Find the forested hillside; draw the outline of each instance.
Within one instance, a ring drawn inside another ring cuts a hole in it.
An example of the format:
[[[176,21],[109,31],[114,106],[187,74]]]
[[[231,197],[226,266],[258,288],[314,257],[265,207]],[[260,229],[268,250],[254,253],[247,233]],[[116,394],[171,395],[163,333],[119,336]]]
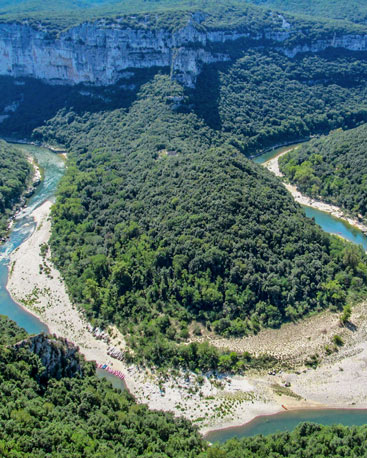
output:
[[[316,55],[304,54],[292,59],[273,51],[257,51],[239,53],[231,64],[207,68],[199,78],[194,97],[197,112],[209,125],[226,133],[234,145],[247,155],[268,146],[288,141],[301,139],[318,132],[325,132],[338,127],[354,127],[360,120],[367,120],[366,90],[367,64],[365,53],[342,53],[338,51],[331,51]]]
[[[336,131],[327,136],[315,139],[303,145],[298,149],[281,158],[279,162],[281,170],[291,182],[296,184],[302,192],[312,197],[321,197],[325,200],[342,207],[356,216],[360,213],[363,217],[367,217],[367,123],[348,131]]]
[[[137,101],[128,112],[117,110],[110,113],[79,117],[72,113],[61,113],[36,132],[36,138],[66,144],[72,151],[67,173],[61,184],[53,214],[52,246],[54,259],[64,276],[74,300],[83,307],[91,318],[115,322],[126,332],[143,336],[147,357],[153,357],[166,339],[179,340],[187,335],[187,327],[194,319],[223,335],[242,335],[265,326],[278,326],[283,322],[326,307],[339,307],[345,303],[352,277],[358,277],[362,286],[366,279],[366,259],[362,252],[322,232],[303,212],[275,177],[247,159],[192,113],[177,112],[177,101],[183,97],[182,88],[165,77],[159,77],[144,86]],[[351,250],[357,262],[350,265],[346,254]]]
[[[4,141],[0,140],[0,216],[0,237],[4,235],[7,229],[8,219],[11,214],[11,210],[27,186],[27,181],[31,172],[31,167],[22,152]]]
[[[237,148],[246,155],[254,154],[264,148],[276,144],[305,138],[316,133],[324,133],[337,128],[352,128],[362,121],[367,121],[367,62],[365,53],[357,53],[336,51],[315,55],[301,55],[292,59],[274,51],[256,51],[242,50],[234,46],[228,48],[233,59],[231,63],[207,66],[199,79],[195,90],[184,90],[188,99],[185,110],[193,110],[211,128],[219,131]],[[36,80],[22,79],[22,86],[19,81],[8,77],[0,77],[0,113],[13,104],[17,107],[14,112],[6,111],[7,118],[0,124],[0,134],[20,138],[29,137],[33,129],[43,124],[45,120],[52,118],[62,108],[72,109],[77,115],[129,107],[133,103],[141,86],[153,78],[159,69],[141,71],[135,70],[132,79],[128,82],[131,90],[117,85],[104,88],[79,86],[69,87],[48,85]],[[39,93],[43,94],[42,98],[37,97]]]
[[[0,317],[0,456],[5,457],[34,457],[45,458],[50,456],[65,457],[102,457],[106,458],[147,456],[163,458],[185,458],[196,457],[207,447],[192,425],[183,419],[176,419],[170,414],[148,410],[146,406],[136,404],[128,393],[113,389],[107,381],[98,379],[95,375],[95,367],[90,363],[84,363],[82,377],[78,376],[73,378],[64,377],[58,380],[52,378],[39,382],[43,369],[39,357],[25,349],[13,349],[12,345],[26,337],[26,333],[4,317]]]
[[[92,21],[104,18],[110,25],[117,19],[121,23],[134,27],[163,27],[173,30],[186,25],[194,13],[199,12],[205,16],[200,20],[201,27],[220,29],[224,28],[245,27],[253,31],[261,31],[269,27],[282,30],[283,19],[277,14],[273,14],[269,7],[273,7],[282,10],[286,18],[290,19],[298,32],[303,28],[312,29],[313,35],[318,34],[322,36],[326,32],[335,31],[356,32],[365,30],[363,18],[366,13],[366,8],[362,0],[355,0],[343,9],[342,0],[337,1],[333,8],[327,9],[326,1],[320,2],[313,1],[311,5],[304,1],[299,4],[295,2],[284,0],[256,0],[249,2],[238,0],[137,0],[133,2],[129,0],[61,0],[52,0],[46,3],[41,0],[20,0],[16,1],[0,0],[0,22],[26,21],[36,27],[40,25],[46,27],[51,36],[55,36],[61,31],[86,21]],[[332,20],[342,18],[351,20],[342,24]],[[309,17],[295,14],[289,15],[287,11],[309,15]],[[318,16],[318,22],[314,21],[315,15]]]
[[[282,0],[249,0],[256,5],[262,5],[278,9],[285,12],[297,13],[315,17],[319,17],[332,18],[342,20],[347,20],[358,23],[365,24],[367,17],[367,3],[363,0],[350,0],[346,2],[345,0]]]
[[[192,13],[199,11],[209,14],[208,20],[204,22],[208,26],[236,26],[249,16],[253,19],[252,26],[257,28],[277,22],[282,23],[277,18],[271,19],[266,9],[236,0],[203,1],[199,0],[137,0],[133,2],[126,0],[98,0],[90,2],[86,0],[73,1],[69,0],[52,0],[46,4],[39,0],[21,0],[15,3],[4,0],[0,0],[0,21],[11,21],[28,19],[34,25],[41,23],[47,26],[50,32],[58,32],[64,29],[78,24],[83,21],[89,21],[101,18],[107,18],[112,21],[117,18],[122,19],[128,25],[135,27],[141,26],[142,20],[146,25],[148,19],[150,27],[162,27],[175,28],[186,25]]]

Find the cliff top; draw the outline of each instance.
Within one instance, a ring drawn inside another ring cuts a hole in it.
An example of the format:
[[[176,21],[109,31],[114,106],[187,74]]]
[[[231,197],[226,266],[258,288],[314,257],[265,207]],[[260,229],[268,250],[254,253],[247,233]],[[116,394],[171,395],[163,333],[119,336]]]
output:
[[[175,30],[184,26],[191,21],[196,27],[200,27],[220,29],[237,28],[245,25],[253,31],[266,28],[279,29],[289,28],[289,22],[303,29],[308,29],[341,31],[349,33],[367,31],[365,26],[346,21],[332,21],[319,17],[316,28],[313,18],[305,16],[291,16],[284,12],[280,14],[277,9],[271,11],[267,5],[255,5],[234,0],[209,0],[204,2],[199,0],[137,0],[133,2],[125,0],[51,0],[46,3],[39,0],[20,0],[15,3],[8,0],[0,0],[0,22],[19,22],[26,23],[36,28],[46,29],[52,35],[56,35],[64,30],[87,21],[95,21],[106,18],[106,26],[114,26],[140,28],[163,28]],[[273,8],[278,8],[277,3]]]

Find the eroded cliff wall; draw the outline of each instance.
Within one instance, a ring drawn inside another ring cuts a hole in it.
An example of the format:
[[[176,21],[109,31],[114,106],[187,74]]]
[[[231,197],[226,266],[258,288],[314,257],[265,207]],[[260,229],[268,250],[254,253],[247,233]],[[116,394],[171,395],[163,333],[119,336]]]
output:
[[[99,85],[110,85],[125,77],[128,69],[138,69],[156,67],[169,69],[173,77],[187,86],[193,86],[204,64],[227,61],[231,57],[222,44],[237,42],[239,47],[252,45],[257,46],[267,45],[284,52],[287,56],[292,57],[301,52],[319,52],[329,47],[339,47],[350,50],[367,51],[367,35],[334,35],[321,40],[305,40],[301,43],[295,43],[291,39],[295,32],[291,24],[285,21],[281,27],[274,30],[269,29],[258,33],[246,31],[246,28],[225,30],[207,30],[192,19],[185,27],[175,31],[145,28],[137,29],[127,27],[118,23],[107,23],[103,20],[81,24],[63,32],[56,38],[51,37],[45,28],[36,29],[27,24],[15,23],[0,23],[0,74],[21,77],[27,76],[41,79],[51,83],[66,84],[89,83]]]

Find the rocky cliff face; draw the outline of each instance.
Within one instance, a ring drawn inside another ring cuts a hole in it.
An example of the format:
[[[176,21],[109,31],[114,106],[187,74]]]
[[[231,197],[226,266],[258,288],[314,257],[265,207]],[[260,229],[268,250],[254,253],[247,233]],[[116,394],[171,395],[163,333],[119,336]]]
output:
[[[17,350],[24,348],[39,356],[45,370],[40,376],[47,379],[52,377],[59,379],[62,377],[73,377],[77,375],[82,375],[82,370],[78,348],[65,339],[53,338],[41,334],[33,336],[18,343],[13,347]]]
[[[41,28],[37,30],[26,24],[0,24],[0,74],[21,77],[27,76],[42,79],[52,83],[66,84],[87,83],[99,85],[108,85],[126,77],[127,69],[158,67],[170,69],[172,76],[187,86],[193,86],[204,64],[227,61],[231,58],[225,51],[225,46],[221,46],[222,52],[213,51],[217,45],[238,41],[239,46],[244,46],[244,39],[260,44],[267,43],[284,52],[287,56],[292,57],[301,52],[318,52],[330,47],[340,47],[350,50],[367,50],[367,36],[360,35],[331,37],[327,39],[290,46],[287,42],[293,33],[291,24],[284,22],[280,30],[267,30],[261,33],[251,33],[244,30],[207,30],[203,27],[199,27],[194,17],[186,26],[174,32],[163,29],[132,29],[117,23],[108,24],[102,20],[91,23],[84,23],[60,34],[58,38],[51,38],[46,30]]]

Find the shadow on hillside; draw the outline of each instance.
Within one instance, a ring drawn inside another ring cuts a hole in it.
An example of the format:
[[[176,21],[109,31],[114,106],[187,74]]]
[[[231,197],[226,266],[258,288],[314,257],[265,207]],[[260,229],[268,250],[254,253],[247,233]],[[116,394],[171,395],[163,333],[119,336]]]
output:
[[[225,64],[207,65],[199,76],[197,80],[196,88],[189,94],[194,106],[195,113],[201,118],[202,118],[207,125],[213,129],[219,130],[222,128],[222,124],[219,112],[219,106],[221,93],[220,90],[220,72],[225,72],[231,64],[226,62]]]
[[[30,138],[33,130],[41,126],[48,120],[52,118],[62,109],[71,110],[80,115],[123,108],[129,108],[136,98],[141,86],[153,78],[158,72],[165,73],[162,69],[152,68],[153,69],[134,70],[130,79],[121,79],[116,85],[104,87],[92,85],[79,84],[74,86],[46,84],[40,80],[29,78],[14,78],[0,75],[0,120],[0,136],[17,139],[24,138]]]

